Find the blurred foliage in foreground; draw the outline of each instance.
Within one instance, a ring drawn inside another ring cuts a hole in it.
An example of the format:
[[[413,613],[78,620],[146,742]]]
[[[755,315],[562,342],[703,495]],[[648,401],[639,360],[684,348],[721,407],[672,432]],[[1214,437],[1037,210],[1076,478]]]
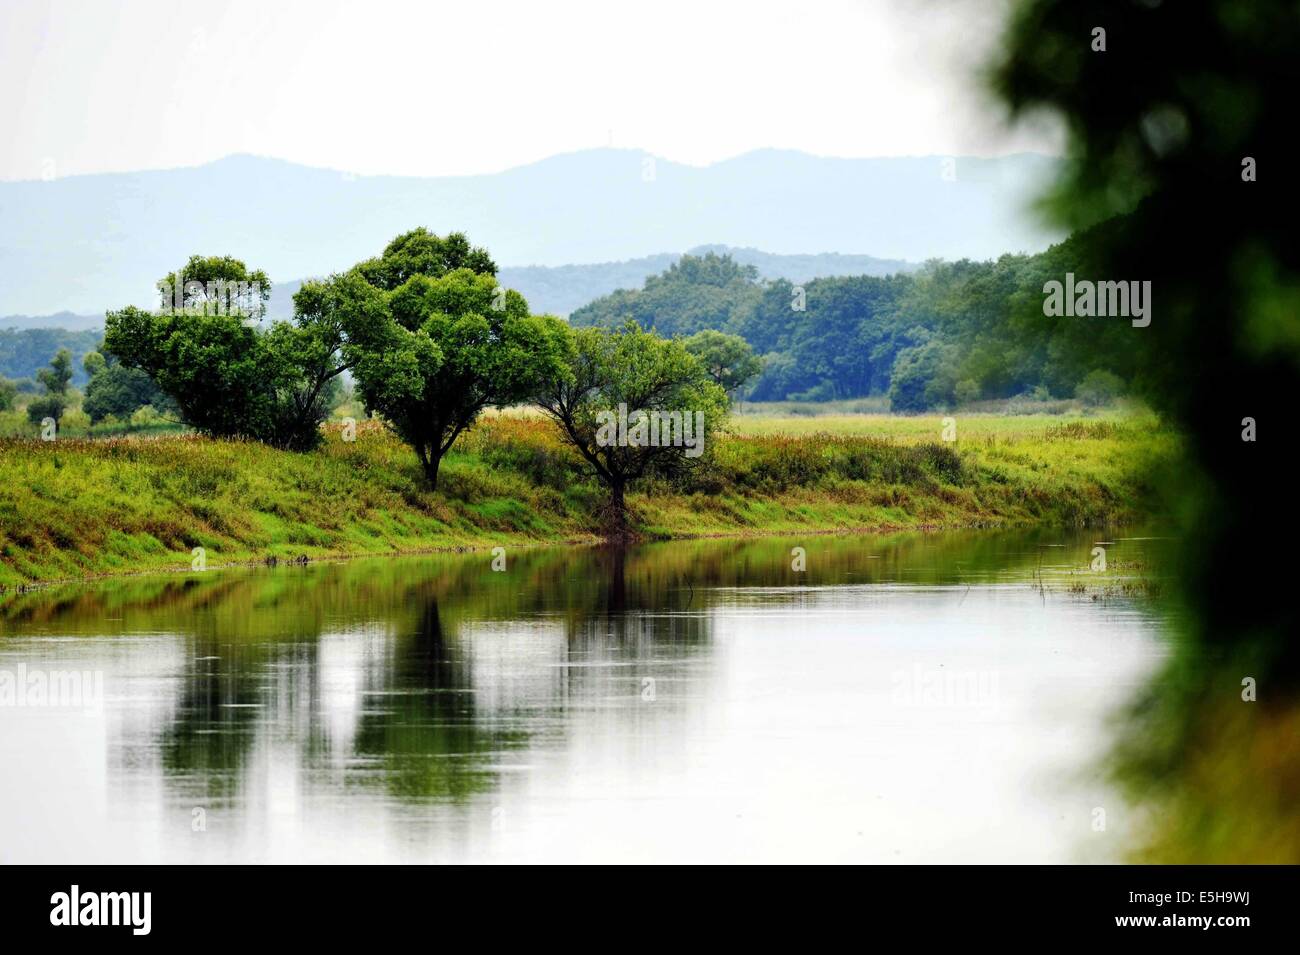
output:
[[[1187,434],[1186,459],[1179,481],[1167,490],[1181,517],[1183,594],[1189,628],[1168,671],[1140,705],[1120,759],[1121,774],[1153,811],[1153,840],[1142,857],[1170,861],[1226,862],[1300,861],[1300,760],[1295,733],[1300,696],[1300,628],[1288,562],[1258,558],[1263,539],[1291,540],[1295,466],[1288,426],[1300,362],[1300,243],[1295,242],[1296,176],[1291,168],[1295,94],[1300,76],[1300,7],[1283,0],[1077,3],[1064,0],[1026,0],[1015,7],[991,78],[1017,116],[1046,111],[1065,120],[1069,168],[1047,203],[1054,216],[1085,238],[1075,272],[1153,283],[1153,315],[1150,327],[1124,329],[1135,377],[1147,400]],[[1243,702],[1244,679],[1256,680],[1257,703]],[[1251,418],[1259,440],[1243,439]],[[1097,49],[1097,28],[1105,29],[1104,51]]]

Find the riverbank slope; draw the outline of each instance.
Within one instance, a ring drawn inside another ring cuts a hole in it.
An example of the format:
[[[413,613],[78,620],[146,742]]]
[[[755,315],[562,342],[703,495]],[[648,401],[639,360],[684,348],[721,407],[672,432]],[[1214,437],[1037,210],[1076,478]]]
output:
[[[599,540],[604,490],[546,420],[525,413],[487,416],[445,459],[437,492],[426,490],[413,453],[375,422],[362,422],[351,442],[333,425],[322,448],[305,455],[253,443],[180,436],[94,440],[0,440],[0,585],[191,567],[198,547],[208,568],[253,560],[359,556],[443,549]],[[797,532],[1044,525],[1079,527],[1128,523],[1149,517],[1156,474],[1172,459],[1176,440],[1150,417],[1095,420],[977,417],[959,419],[957,440],[944,442],[941,419],[858,416],[851,423],[794,435],[747,420],[739,433],[721,437],[691,476],[648,480],[628,497],[636,526],[645,537],[740,536]]]

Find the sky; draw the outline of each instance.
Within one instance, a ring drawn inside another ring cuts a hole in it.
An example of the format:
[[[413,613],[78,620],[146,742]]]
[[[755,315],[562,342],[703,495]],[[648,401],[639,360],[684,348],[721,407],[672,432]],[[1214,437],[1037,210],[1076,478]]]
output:
[[[1004,0],[685,0],[531,0],[403,0],[0,0],[0,179],[10,180],[196,165],[238,152],[362,174],[463,175],[495,172],[561,153],[601,146],[641,149],[670,160],[702,166],[760,148],[794,149],[821,156],[997,155],[1028,150],[1059,154],[1059,131],[1049,128],[1007,129],[973,71],[995,46]]]

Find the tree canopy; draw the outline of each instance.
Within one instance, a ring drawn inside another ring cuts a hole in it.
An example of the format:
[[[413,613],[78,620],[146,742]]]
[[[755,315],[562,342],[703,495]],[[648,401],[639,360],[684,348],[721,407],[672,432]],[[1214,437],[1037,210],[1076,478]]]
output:
[[[682,340],[686,350],[697,359],[708,374],[729,395],[741,389],[762,371],[763,364],[743,338],[712,330],[704,330]]]
[[[441,460],[459,436],[488,407],[510,405],[527,397],[545,380],[562,374],[565,324],[551,316],[530,316],[524,297],[497,284],[495,266],[485,250],[473,247],[457,232],[442,238],[419,228],[392,241],[381,256],[323,282],[306,283],[294,299],[299,314],[341,330],[347,339],[342,352],[353,369],[358,392],[368,409],[382,416],[415,451],[429,483],[436,488]]]
[[[159,288],[181,288],[184,293],[153,313],[132,306],[107,314],[104,345],[125,367],[143,370],[176,405],[182,420],[199,431],[216,436],[248,437],[288,449],[308,449],[320,441],[320,425],[329,411],[338,377],[345,368],[340,359],[341,344],[329,324],[306,319],[293,323],[278,322],[264,328],[260,322],[271,286],[265,275],[230,257],[206,258],[195,256],[181,269],[160,280]]]
[[[566,437],[611,493],[608,522],[616,532],[627,529],[625,494],[628,484],[655,469],[663,473],[686,467],[701,456],[729,409],[726,393],[681,341],[663,338],[630,322],[613,331],[590,327],[574,330],[566,336],[566,373],[544,380],[533,398],[559,425]]]
[[[56,425],[61,421],[68,404],[68,388],[73,376],[73,361],[71,352],[66,348],[60,348],[48,366],[38,371],[37,380],[45,388],[45,394],[30,403],[27,408],[29,420],[38,424],[47,418],[53,419]]]
[[[125,366],[112,354],[103,350],[96,350],[87,353],[83,360],[83,366],[90,378],[85,390],[82,407],[89,417],[92,424],[96,424],[111,416],[125,420],[142,407],[150,406],[159,411],[174,410],[169,399],[162,393],[149,375],[140,369]]]

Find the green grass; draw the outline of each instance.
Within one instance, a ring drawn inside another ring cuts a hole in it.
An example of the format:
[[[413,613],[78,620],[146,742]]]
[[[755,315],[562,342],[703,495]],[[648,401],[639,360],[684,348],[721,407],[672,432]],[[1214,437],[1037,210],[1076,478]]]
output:
[[[309,454],[284,453],[260,444],[182,436],[0,441],[0,585],[106,574],[189,568],[193,548],[204,547],[208,565],[300,556],[316,558],[597,539],[604,492],[548,422],[533,414],[487,415],[445,459],[437,493],[426,489],[412,452],[376,424],[365,421],[349,444],[332,425],[322,448]],[[957,441],[939,441],[941,417],[838,416],[811,421],[739,417],[688,477],[647,479],[629,498],[636,524],[647,537],[768,534],[791,531],[1028,525],[1087,526],[1131,522],[1148,516],[1154,472],[1175,452],[1175,439],[1149,417],[1074,420],[1058,417],[957,417]]]
[[[862,414],[828,411],[813,415],[792,415],[781,413],[736,415],[731,419],[730,430],[738,435],[788,434],[803,435],[824,433],[833,435],[881,437],[911,441],[942,441],[946,421],[951,419],[959,442],[991,437],[1030,438],[1040,437],[1050,429],[1065,427],[1086,427],[1099,422],[1129,425],[1155,424],[1152,416],[1114,410],[1091,415],[1074,414],[1070,415],[1040,414],[1014,416],[986,413],[960,413],[897,416],[886,414]]]
[[[150,406],[140,409],[128,419],[121,420],[110,418],[92,425],[89,416],[81,409],[79,396],[74,392],[73,401],[58,426],[58,434],[62,437],[109,437],[129,434],[153,436],[167,434],[179,434],[189,431],[185,426],[156,412]],[[41,426],[28,418],[26,408],[33,396],[21,395],[16,408],[0,411],[0,438],[19,438],[40,436]]]

